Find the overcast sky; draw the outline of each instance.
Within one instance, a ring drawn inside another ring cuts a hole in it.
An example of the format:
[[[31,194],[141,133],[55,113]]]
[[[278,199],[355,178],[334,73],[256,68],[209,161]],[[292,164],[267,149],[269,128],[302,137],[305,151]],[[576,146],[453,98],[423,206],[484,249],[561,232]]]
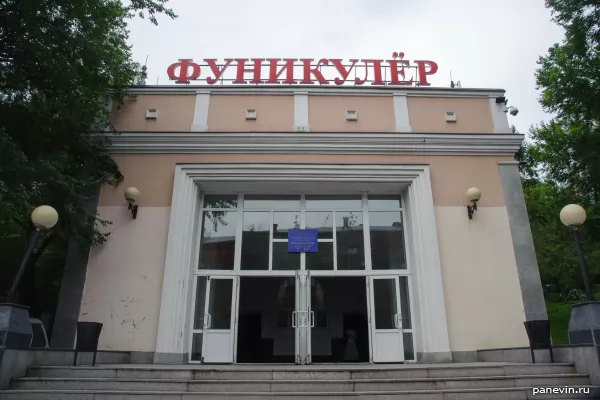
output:
[[[450,70],[455,81],[461,81],[463,88],[505,88],[509,104],[519,108],[520,113],[508,120],[524,134],[531,125],[550,118],[539,106],[534,74],[538,57],[546,53],[549,47],[562,39],[563,31],[552,22],[543,0],[307,0],[300,1],[270,0],[222,0],[211,2],[195,0],[170,0],[169,5],[179,16],[175,21],[160,15],[158,28],[145,20],[135,20],[130,23],[130,41],[135,61],[143,63],[148,55],[148,84],[171,84],[165,69],[180,58],[191,58],[197,61],[207,58],[315,58],[363,58],[390,59],[393,52],[404,52],[408,60],[423,59],[438,62],[439,72],[428,79],[432,86],[447,87],[450,83]]]

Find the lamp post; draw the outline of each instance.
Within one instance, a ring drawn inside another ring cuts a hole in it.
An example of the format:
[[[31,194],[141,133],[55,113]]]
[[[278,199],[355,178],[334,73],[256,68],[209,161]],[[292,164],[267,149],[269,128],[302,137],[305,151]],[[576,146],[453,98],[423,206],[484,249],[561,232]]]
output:
[[[21,280],[25,272],[29,260],[37,242],[42,235],[42,230],[46,230],[51,228],[58,222],[58,214],[56,210],[50,206],[44,205],[38,207],[32,212],[31,217],[32,222],[35,226],[35,230],[32,234],[29,241],[29,245],[21,264],[16,277],[13,283],[7,298],[7,303],[12,303],[15,297]]]
[[[27,265],[39,238],[43,235],[43,231],[51,228],[58,222],[58,214],[55,209],[49,206],[44,205],[36,208],[31,215],[31,220],[35,227],[35,231],[31,235],[28,247],[20,266],[5,303],[0,304],[0,348],[26,349],[30,346],[32,335],[32,328],[29,314],[28,307],[22,305],[14,304],[15,299],[20,282],[25,272]]]
[[[576,204],[571,204],[566,206],[561,210],[560,215],[561,222],[570,228],[574,239],[579,259],[580,267],[586,295],[587,301],[591,302],[594,301],[593,292],[590,283],[588,270],[581,243],[580,228],[586,220],[586,212],[582,207]]]
[[[573,305],[569,323],[568,335],[570,344],[590,344],[599,345],[598,340],[600,337],[600,302],[595,301],[583,252],[580,235],[580,228],[586,219],[586,212],[581,206],[574,204],[569,204],[562,209],[560,213],[560,219],[564,225],[570,228],[573,236],[578,254],[581,272],[586,294],[587,301],[583,303]],[[600,361],[600,347],[595,347],[598,351],[598,357]]]

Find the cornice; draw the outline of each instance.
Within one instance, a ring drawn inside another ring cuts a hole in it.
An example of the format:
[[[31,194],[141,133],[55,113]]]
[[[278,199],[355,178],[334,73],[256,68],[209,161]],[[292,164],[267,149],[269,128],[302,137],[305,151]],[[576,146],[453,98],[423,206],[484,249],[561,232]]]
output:
[[[177,133],[161,132],[152,133],[144,132],[127,132],[110,137],[112,144],[109,152],[121,154],[191,154],[229,154],[234,153],[251,154],[407,154],[466,155],[497,155],[514,156],[525,136],[520,134],[462,134],[404,133],[305,133],[296,132],[274,133],[204,132],[181,132]]]
[[[310,95],[372,96],[391,96],[395,94],[404,95],[410,97],[450,97],[487,98],[503,96],[506,91],[502,89],[482,88],[468,88],[420,87],[372,86],[346,86],[328,85],[324,86],[282,85],[277,86],[259,85],[163,85],[132,86],[127,90],[131,94],[162,94],[193,95],[199,93],[208,93],[219,95],[269,94],[292,95],[299,92]]]

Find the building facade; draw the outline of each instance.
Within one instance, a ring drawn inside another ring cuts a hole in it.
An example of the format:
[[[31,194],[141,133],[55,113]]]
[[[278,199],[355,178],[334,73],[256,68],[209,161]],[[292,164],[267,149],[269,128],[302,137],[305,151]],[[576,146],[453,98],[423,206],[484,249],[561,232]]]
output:
[[[111,151],[125,178],[119,187],[102,187],[96,208],[101,218],[112,221],[108,243],[90,250],[78,320],[103,322],[100,349],[134,351],[157,363],[202,363],[437,362],[475,361],[476,350],[528,346],[524,320],[545,319],[546,311],[515,156],[524,135],[511,133],[502,99],[504,90],[412,87],[224,86],[141,86],[130,89],[134,96],[111,110],[113,125],[122,134],[114,137]],[[292,234],[317,230],[312,251],[296,252],[290,249]],[[122,191],[132,185],[140,190],[137,218],[133,219]],[[468,215],[465,192],[475,186],[483,193],[471,220]]]

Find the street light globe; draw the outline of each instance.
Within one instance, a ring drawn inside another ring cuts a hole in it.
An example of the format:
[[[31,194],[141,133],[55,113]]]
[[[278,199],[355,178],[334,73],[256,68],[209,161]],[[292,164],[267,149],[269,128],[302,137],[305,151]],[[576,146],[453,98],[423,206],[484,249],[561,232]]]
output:
[[[467,199],[471,202],[476,202],[480,200],[481,196],[481,190],[476,187],[472,187],[467,190],[466,195]]]
[[[585,222],[586,218],[586,212],[583,207],[576,204],[570,204],[562,208],[560,215],[560,219],[563,224],[569,227],[574,226],[580,226]]]
[[[125,198],[129,201],[134,202],[140,197],[140,192],[137,188],[133,187],[129,187],[125,190],[124,194]]]
[[[36,228],[42,228],[49,229],[56,225],[58,221],[58,213],[52,206],[42,205],[33,210],[31,217],[32,222]]]

